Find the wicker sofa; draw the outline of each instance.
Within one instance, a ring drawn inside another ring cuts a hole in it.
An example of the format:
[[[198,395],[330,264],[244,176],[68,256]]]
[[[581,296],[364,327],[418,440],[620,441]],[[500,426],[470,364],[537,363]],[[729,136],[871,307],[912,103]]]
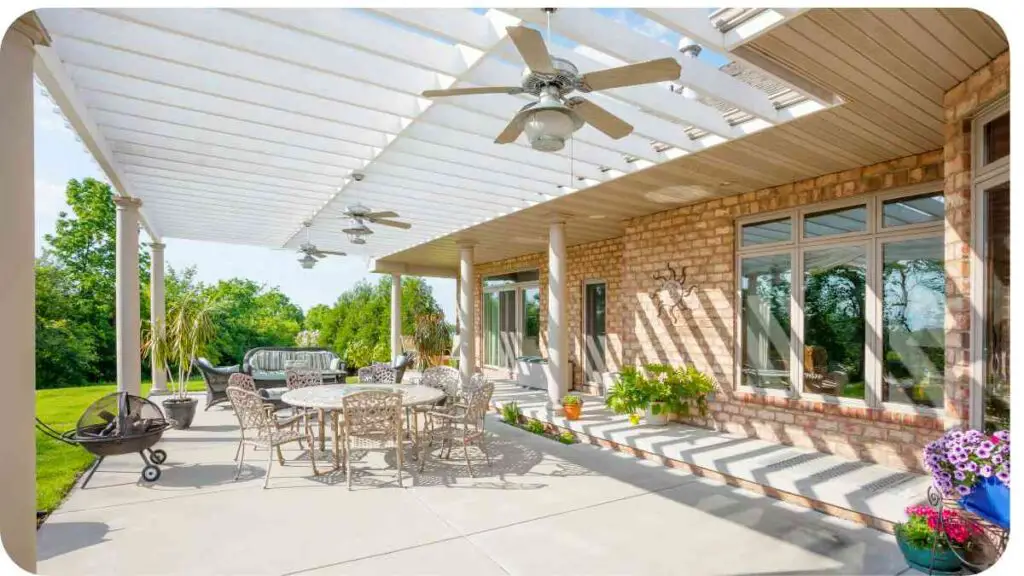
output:
[[[327,383],[343,382],[346,372],[345,363],[332,351],[320,348],[260,347],[249,350],[243,358],[242,371],[253,377],[257,388],[275,387],[284,386],[284,371],[291,363],[301,364],[310,369],[320,371]]]

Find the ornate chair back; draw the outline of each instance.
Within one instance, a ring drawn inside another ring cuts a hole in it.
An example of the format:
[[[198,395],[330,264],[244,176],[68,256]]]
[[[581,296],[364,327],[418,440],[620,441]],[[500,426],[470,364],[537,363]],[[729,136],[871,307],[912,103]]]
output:
[[[392,384],[396,382],[396,372],[389,364],[383,363],[375,363],[370,366],[371,370],[372,382],[379,383],[387,383]]]
[[[253,377],[247,374],[241,373],[235,373],[230,376],[228,380],[228,386],[248,391],[253,393],[257,393],[257,389]]]
[[[397,440],[401,432],[403,418],[402,397],[401,393],[372,390],[353,394],[345,397],[343,403],[343,413],[345,430],[347,435],[358,436],[374,436]]]
[[[263,399],[255,392],[235,387],[228,387],[227,394],[237,417],[244,436],[247,430],[255,431],[257,437],[271,437],[274,425],[271,421],[271,417],[265,407]]]
[[[485,379],[483,383],[467,391],[465,422],[482,428],[485,415],[489,407],[490,402],[494,389],[494,383]]]
[[[285,371],[286,379],[286,386],[289,390],[313,386],[318,386],[323,384],[323,378],[321,372],[317,370],[313,370],[306,368],[290,368]]]
[[[438,366],[427,368],[423,373],[419,385],[427,386],[444,391],[449,398],[456,398],[458,395],[460,380],[460,375],[457,369],[447,366]]]

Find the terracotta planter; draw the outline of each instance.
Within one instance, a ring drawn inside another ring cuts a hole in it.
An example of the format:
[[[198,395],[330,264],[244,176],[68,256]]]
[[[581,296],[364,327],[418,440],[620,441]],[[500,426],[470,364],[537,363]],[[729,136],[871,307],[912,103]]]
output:
[[[563,404],[563,409],[567,420],[574,421],[579,419],[582,411],[582,404]]]

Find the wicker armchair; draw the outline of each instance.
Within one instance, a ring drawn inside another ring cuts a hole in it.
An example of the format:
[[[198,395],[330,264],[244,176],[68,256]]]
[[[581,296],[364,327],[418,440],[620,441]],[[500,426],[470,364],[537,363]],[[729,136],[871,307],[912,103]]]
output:
[[[206,405],[204,410],[208,410],[211,406],[229,401],[226,392],[229,385],[229,379],[231,375],[238,373],[240,369],[239,365],[220,367],[215,367],[205,358],[200,357],[194,360],[193,364],[200,370],[206,387]]]
[[[440,441],[439,457],[450,459],[452,446],[456,441],[462,445],[464,457],[471,476],[475,476],[469,456],[468,448],[471,443],[478,444],[490,467],[491,463],[486,448],[486,438],[484,429],[485,417],[494,389],[494,383],[484,379],[482,383],[469,389],[464,403],[456,404],[452,411],[429,411],[430,424],[427,433],[429,437],[428,447],[435,439]],[[420,460],[420,470],[422,471],[426,458],[424,453]],[[446,443],[448,450],[446,457],[444,453]]]
[[[258,393],[254,380],[250,375],[239,372],[230,375],[228,379],[228,387],[240,388],[249,392]]]
[[[275,451],[279,462],[283,466],[285,462],[279,446],[292,442],[298,442],[301,449],[304,435],[300,429],[301,417],[295,416],[282,420],[275,417],[273,407],[264,403],[263,399],[256,393],[239,388],[229,387],[226,393],[233,407],[240,426],[240,438],[236,458],[238,462],[234,479],[237,480],[244,460],[245,446],[250,445],[254,448],[268,448],[268,462],[263,489],[268,486]]]
[[[350,458],[353,450],[395,450],[398,470],[398,485],[402,486],[403,459],[402,398],[401,393],[378,391],[367,391],[346,396],[343,402],[344,439],[343,455],[346,472],[346,483],[351,491],[351,473]]]

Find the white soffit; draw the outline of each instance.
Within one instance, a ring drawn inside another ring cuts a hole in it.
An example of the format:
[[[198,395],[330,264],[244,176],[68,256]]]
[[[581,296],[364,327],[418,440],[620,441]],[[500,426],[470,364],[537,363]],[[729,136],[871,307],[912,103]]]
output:
[[[321,248],[381,257],[590,186],[778,124],[836,103],[802,87],[800,78],[777,78],[728,52],[801,12],[783,10],[728,14],[712,22],[709,11],[660,9],[643,11],[559,10],[552,18],[552,54],[572,60],[582,72],[667,56],[679,59],[684,69],[679,82],[607,90],[588,96],[635,126],[633,134],[615,141],[586,125],[559,155],[532,150],[524,140],[503,147],[492,141],[529,97],[501,95],[466,96],[429,101],[418,96],[425,89],[487,85],[518,85],[523,65],[506,35],[506,25],[543,25],[546,15],[538,9],[487,10],[451,9],[48,9],[37,12],[53,39],[52,48],[40,48],[45,67],[41,79],[120,193],[140,197],[150,230],[162,236],[295,248],[304,238],[300,223],[313,216],[312,238]],[[343,234],[345,206],[359,202],[375,210],[393,210],[413,226],[408,230],[376,226],[366,246],[351,245]],[[732,69],[681,54],[677,35],[695,39],[725,57]],[[650,36],[652,25],[676,35]],[[353,171],[367,175],[361,182],[351,178]]]

